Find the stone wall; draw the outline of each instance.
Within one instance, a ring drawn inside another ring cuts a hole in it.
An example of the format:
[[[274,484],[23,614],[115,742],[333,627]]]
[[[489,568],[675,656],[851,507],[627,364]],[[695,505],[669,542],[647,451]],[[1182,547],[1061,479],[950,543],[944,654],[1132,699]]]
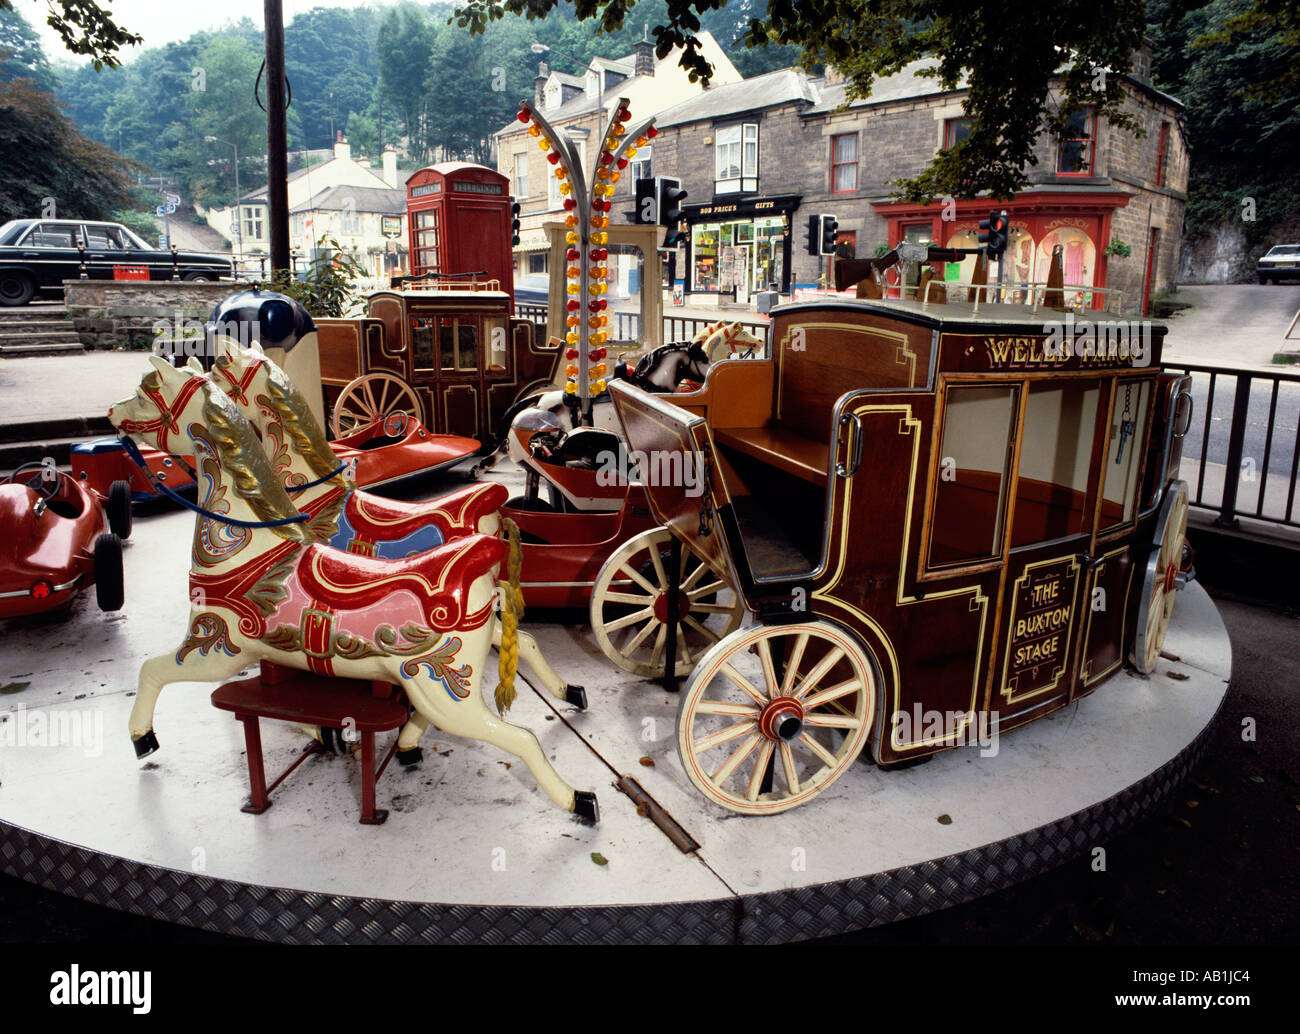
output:
[[[85,349],[106,350],[153,347],[156,327],[164,322],[168,328],[184,321],[205,322],[218,300],[252,285],[233,282],[66,280],[63,285],[67,312]]]

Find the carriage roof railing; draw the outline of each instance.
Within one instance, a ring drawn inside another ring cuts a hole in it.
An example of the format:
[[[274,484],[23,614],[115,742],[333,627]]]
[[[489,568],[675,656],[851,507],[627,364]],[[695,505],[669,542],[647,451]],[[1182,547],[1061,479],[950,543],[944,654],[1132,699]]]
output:
[[[1117,288],[1104,288],[1088,285],[1066,284],[1051,286],[1045,282],[1021,281],[1009,281],[1004,283],[978,284],[967,281],[946,281],[932,280],[927,282],[920,301],[923,312],[932,304],[970,304],[972,316],[979,313],[981,305],[1006,304],[995,298],[989,299],[989,292],[1009,294],[1027,292],[1029,300],[1010,303],[1025,307],[1035,314],[1045,308],[1055,311],[1091,311],[1093,296],[1101,296],[1105,302],[1104,311],[1110,313],[1111,298],[1118,299],[1117,315],[1123,312],[1124,292]],[[1064,305],[1047,307],[1044,300],[1049,292],[1060,294]],[[952,289],[966,289],[967,295],[963,301],[951,301]],[[943,303],[932,297],[931,289],[937,286],[945,289],[945,298]],[[915,285],[907,285],[906,289],[916,293],[919,288]]]
[[[392,287],[416,291],[442,292],[457,291],[488,292],[501,292],[500,279],[477,279],[481,274],[473,273],[467,274],[428,273],[417,276],[393,277]]]

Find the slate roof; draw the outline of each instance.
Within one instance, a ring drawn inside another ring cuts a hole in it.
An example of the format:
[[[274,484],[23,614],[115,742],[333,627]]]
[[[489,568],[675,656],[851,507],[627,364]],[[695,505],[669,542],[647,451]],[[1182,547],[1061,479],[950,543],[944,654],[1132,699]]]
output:
[[[734,83],[713,87],[699,95],[663,111],[656,118],[656,125],[661,128],[752,110],[756,110],[796,101],[815,103],[818,97],[815,81],[797,68],[783,68]]]
[[[307,201],[291,208],[291,213],[318,210],[322,211],[350,209],[359,213],[377,213],[385,215],[402,215],[406,209],[406,191],[401,188],[376,188],[342,185],[325,188]]]

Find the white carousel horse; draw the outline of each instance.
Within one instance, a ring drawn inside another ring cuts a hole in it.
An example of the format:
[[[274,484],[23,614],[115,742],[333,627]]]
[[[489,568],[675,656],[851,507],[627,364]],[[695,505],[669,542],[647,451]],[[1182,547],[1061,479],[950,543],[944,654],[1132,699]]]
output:
[[[505,487],[496,483],[471,485],[429,502],[407,503],[366,493],[347,480],[321,426],[312,415],[300,390],[258,346],[241,347],[228,339],[221,344],[211,375],[258,432],[273,469],[299,509],[313,516],[312,526],[326,543],[338,549],[394,559],[414,555],[470,533],[497,534],[500,528],[499,508],[509,496]],[[583,686],[568,684],[546,661],[533,636],[519,629],[517,643],[519,654],[553,697],[585,710],[588,701]],[[399,762],[410,765],[421,759],[418,747],[399,753]],[[493,645],[502,646],[498,624]],[[195,359],[190,368],[202,373]]]
[[[177,681],[218,682],[263,659],[318,674],[400,685],[424,722],[409,722],[399,735],[399,748],[413,749],[428,722],[450,734],[488,742],[522,759],[544,791],[560,806],[593,822],[598,815],[595,794],[571,788],[550,765],[533,733],[491,714],[480,691],[496,621],[497,575],[508,548],[498,537],[476,534],[459,537],[432,551],[399,560],[386,560],[330,549],[286,494],[252,428],[232,401],[205,376],[151,356],[154,371],[146,374],[136,395],[110,408],[110,420],[124,433],[191,460],[197,469],[198,508],[193,539],[188,633],[176,651],[148,659],[142,666],[129,728],[140,758],[159,749],[152,718],[162,687]],[[498,710],[508,707],[514,689],[505,679],[497,694]]]

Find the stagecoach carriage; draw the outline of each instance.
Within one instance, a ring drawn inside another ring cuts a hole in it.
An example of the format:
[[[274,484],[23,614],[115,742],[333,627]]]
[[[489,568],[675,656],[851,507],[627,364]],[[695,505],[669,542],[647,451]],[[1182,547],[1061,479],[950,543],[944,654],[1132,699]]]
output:
[[[666,401],[622,382],[610,387],[631,447],[648,454],[682,452],[699,476],[646,484],[656,519],[739,588],[757,623],[730,633],[700,659],[681,699],[678,748],[691,781],[716,803],[740,812],[771,813],[805,802],[844,772],[864,748],[888,766],[971,741],[991,723],[1003,732],[1063,707],[1094,690],[1130,658],[1143,673],[1154,669],[1183,562],[1187,491],[1177,474],[1191,403],[1187,377],[1160,370],[1164,325],[1123,326],[1126,337],[1084,339],[1084,319],[1113,322],[1117,317],[1027,305],[855,300],[836,297],[786,305],[773,312],[772,358],[715,364],[701,390]]]
[[[529,321],[513,318],[511,298],[495,280],[477,280],[471,277],[429,277],[397,290],[381,291],[369,296],[365,318],[317,320],[322,384],[334,434],[339,437],[397,411],[413,414],[435,433],[458,434],[494,443],[509,407],[522,396],[537,392],[553,380],[560,356],[558,345],[546,342],[543,329]]]

